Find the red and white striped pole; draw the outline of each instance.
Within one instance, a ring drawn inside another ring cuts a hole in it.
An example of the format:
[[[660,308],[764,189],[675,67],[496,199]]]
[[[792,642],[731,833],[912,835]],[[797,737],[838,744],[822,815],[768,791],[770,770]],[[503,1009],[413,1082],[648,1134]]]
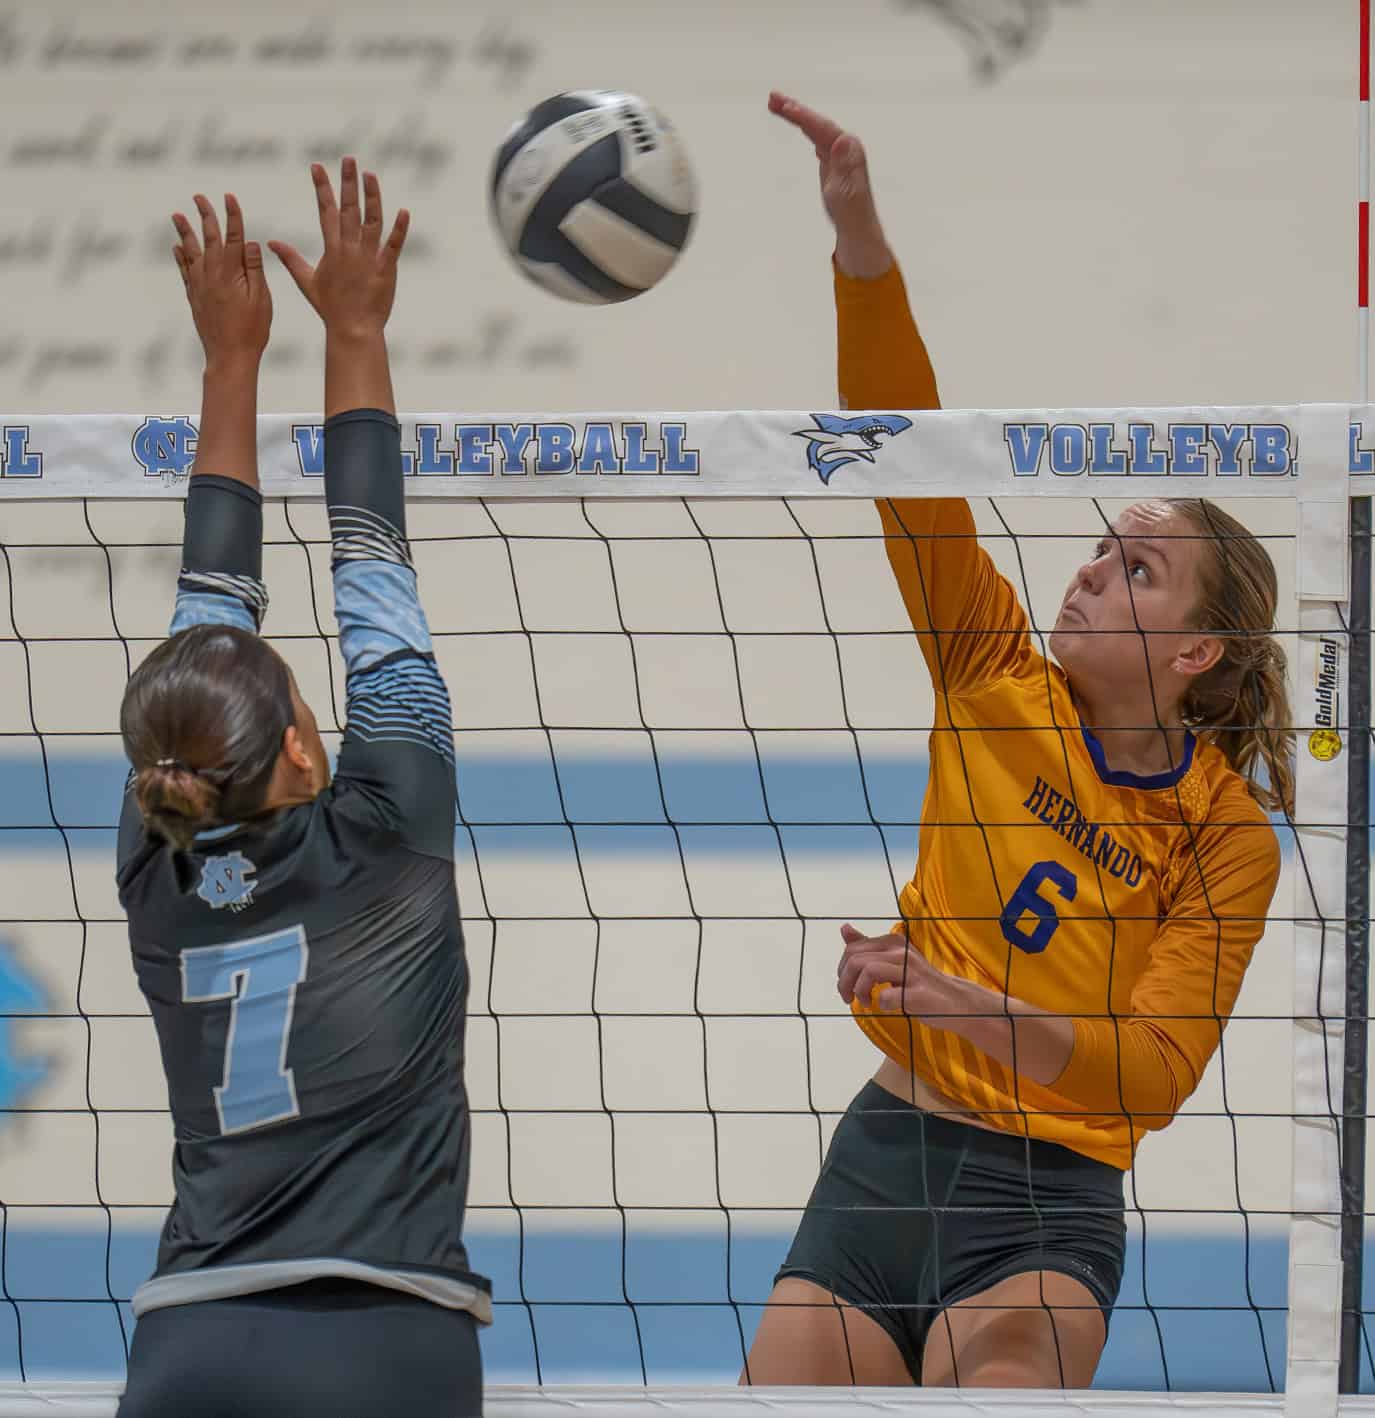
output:
[[[1363,404],[1369,401],[1369,348],[1370,332],[1369,283],[1370,219],[1370,80],[1371,0],[1359,0],[1360,31],[1359,96],[1358,254],[1359,400]]]

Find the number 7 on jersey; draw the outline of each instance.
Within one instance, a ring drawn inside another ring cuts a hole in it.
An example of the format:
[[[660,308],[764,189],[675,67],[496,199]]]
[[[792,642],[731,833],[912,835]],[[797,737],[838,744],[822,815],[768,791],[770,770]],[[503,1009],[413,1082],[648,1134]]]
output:
[[[181,957],[183,1003],[206,1003],[231,999],[222,1081],[213,1091],[222,1134],[240,1132],[299,1115],[293,1071],[285,1065],[297,986],[306,976],[308,952],[304,928],[298,925],[274,933],[220,945],[183,950]]]

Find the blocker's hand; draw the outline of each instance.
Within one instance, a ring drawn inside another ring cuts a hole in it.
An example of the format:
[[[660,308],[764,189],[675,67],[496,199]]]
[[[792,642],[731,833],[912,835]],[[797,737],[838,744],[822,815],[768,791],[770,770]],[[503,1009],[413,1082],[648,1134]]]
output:
[[[183,213],[176,212],[172,218],[179,240],[172,250],[183,281],[194,324],[205,351],[207,364],[238,360],[259,361],[268,342],[272,317],[272,301],[264,273],[260,244],[246,241],[243,214],[234,194],[225,194],[225,226],[222,234],[215,208],[203,194],[193,198],[201,220],[201,238]]]
[[[318,163],[311,166],[324,250],[318,265],[311,266],[293,246],[276,240],[268,244],[327,327],[339,334],[368,336],[383,330],[394,303],[398,262],[411,220],[407,209],[399,210],[386,241],[382,242],[383,216],[380,183],[372,172],[362,174],[362,205],[360,209],[358,166],[355,158],[345,157],[341,167],[340,197],[338,203],[326,169]]]
[[[863,277],[879,276],[892,264],[893,258],[886,241],[876,207],[864,149],[858,138],[842,129],[838,123],[789,96],[773,90],[767,103],[770,111],[795,127],[812,143],[819,163],[819,178],[823,205],[837,233],[837,260],[847,274]]]
[[[841,927],[844,949],[838,969],[837,990],[847,1005],[858,999],[863,1008],[927,1018],[934,1024],[938,1017],[952,1015],[952,978],[931,965],[902,935],[894,933],[869,938],[847,923]]]

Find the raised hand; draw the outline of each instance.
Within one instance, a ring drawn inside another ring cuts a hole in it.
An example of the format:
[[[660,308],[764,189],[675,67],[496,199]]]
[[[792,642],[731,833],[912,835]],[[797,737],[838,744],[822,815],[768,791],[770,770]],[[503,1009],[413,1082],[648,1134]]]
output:
[[[772,91],[768,103],[769,110],[796,128],[811,142],[818,160],[822,203],[837,233],[836,260],[845,274],[871,279],[885,273],[894,262],[877,213],[864,150],[858,138],[842,129],[836,122],[783,93]]]
[[[380,185],[375,174],[368,172],[362,175],[362,204],[360,209],[358,166],[353,157],[343,159],[338,203],[326,169],[317,163],[311,169],[317,201],[324,252],[318,264],[312,267],[294,247],[276,240],[268,244],[330,330],[353,337],[380,334],[388,320],[395,297],[398,262],[409,226],[409,211],[399,210],[389,235],[382,241],[383,219]]]
[[[201,237],[184,214],[177,212],[172,218],[179,240],[172,250],[186,290],[194,324],[205,351],[207,365],[240,362],[258,363],[269,339],[273,306],[264,273],[260,244],[246,241],[243,214],[234,194],[225,195],[225,226],[222,234],[215,208],[204,195],[198,194],[193,198],[201,220]]]

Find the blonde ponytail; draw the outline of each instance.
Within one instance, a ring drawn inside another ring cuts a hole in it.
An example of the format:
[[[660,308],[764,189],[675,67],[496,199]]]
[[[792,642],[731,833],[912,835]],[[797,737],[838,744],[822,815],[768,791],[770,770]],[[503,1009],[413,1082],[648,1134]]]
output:
[[[1252,796],[1265,808],[1293,817],[1295,738],[1287,685],[1285,652],[1273,633],[1278,601],[1278,580],[1272,560],[1263,543],[1240,522],[1206,499],[1172,499],[1170,505],[1207,539],[1200,577],[1202,592],[1197,616],[1199,628],[1222,636],[1223,656],[1189,691],[1181,706],[1181,717],[1202,741],[1214,743],[1245,781]]]

